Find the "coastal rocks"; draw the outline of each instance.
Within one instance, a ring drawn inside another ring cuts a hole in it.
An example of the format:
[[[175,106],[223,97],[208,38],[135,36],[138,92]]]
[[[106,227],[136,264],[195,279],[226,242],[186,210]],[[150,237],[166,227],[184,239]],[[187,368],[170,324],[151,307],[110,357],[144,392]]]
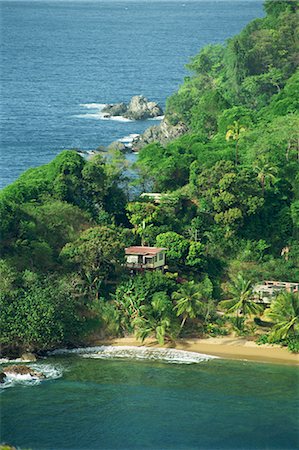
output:
[[[6,379],[6,374],[4,372],[0,372],[0,383],[4,383]]]
[[[158,125],[150,127],[141,135],[134,139],[132,146],[133,151],[139,151],[143,147],[153,142],[159,142],[160,144],[165,145],[171,141],[178,138],[187,133],[188,129],[184,123],[180,122],[176,125],[172,125],[165,119]]]
[[[115,150],[123,152],[126,152],[130,150],[123,142],[118,141],[114,141],[108,146],[108,150]]]
[[[145,120],[149,118],[154,118],[162,115],[163,111],[157,103],[153,102],[149,102],[145,97],[141,96],[133,96],[129,104],[127,111],[124,115],[125,118],[136,120]]]
[[[106,118],[121,116],[127,119],[134,120],[144,120],[157,117],[163,115],[163,111],[159,105],[156,102],[148,101],[148,99],[141,95],[137,96],[133,96],[128,105],[124,103],[110,104],[105,106],[102,110],[103,117]]]
[[[37,360],[37,358],[33,353],[29,352],[26,352],[21,355],[21,359],[22,361],[26,361],[33,362]]]
[[[128,108],[126,104],[124,103],[119,103],[115,104],[109,104],[105,106],[102,110],[102,114],[103,113],[105,118],[108,118],[112,116],[122,116],[126,113]]]
[[[34,378],[44,379],[45,377],[44,373],[38,372],[36,371],[27,366],[23,365],[10,365],[12,366],[7,366],[3,368],[3,374],[4,372],[5,376],[10,375],[18,376],[16,375],[26,376],[26,375],[31,377]]]

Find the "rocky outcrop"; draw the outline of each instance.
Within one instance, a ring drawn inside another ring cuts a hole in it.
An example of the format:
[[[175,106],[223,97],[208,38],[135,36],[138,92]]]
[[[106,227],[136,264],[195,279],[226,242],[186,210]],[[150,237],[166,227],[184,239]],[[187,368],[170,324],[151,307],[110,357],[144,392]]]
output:
[[[125,118],[136,120],[145,120],[149,118],[154,118],[162,115],[163,112],[159,105],[155,102],[149,102],[145,97],[141,96],[133,96],[129,104],[127,111],[124,115]]]
[[[184,123],[180,122],[176,125],[172,125],[165,119],[158,125],[150,127],[142,134],[135,139],[134,140],[132,146],[133,151],[138,151],[144,146],[153,142],[158,142],[165,145],[171,141],[178,138],[187,133],[188,129]]]
[[[109,104],[105,106],[102,110],[102,112],[104,115],[104,117],[118,116],[122,116],[126,113],[128,108],[126,104],[124,103],[118,103],[116,104]]]
[[[133,120],[144,120],[157,117],[163,115],[163,111],[159,105],[156,102],[148,101],[148,99],[141,95],[137,96],[133,96],[128,105],[124,103],[111,104],[107,105],[102,109],[102,113],[105,118],[113,117],[118,116],[122,116],[128,119]]]
[[[123,143],[119,141],[114,141],[108,146],[108,150],[117,150],[122,152],[126,152],[131,150]]]
[[[29,352],[26,352],[21,355],[21,360],[24,361],[28,361],[33,362],[37,360],[37,358],[33,353]]]
[[[5,375],[9,374],[16,375],[29,375],[34,378],[45,378],[44,374],[40,372],[38,372],[27,366],[23,365],[10,365],[12,366],[7,366],[3,368],[3,371]]]

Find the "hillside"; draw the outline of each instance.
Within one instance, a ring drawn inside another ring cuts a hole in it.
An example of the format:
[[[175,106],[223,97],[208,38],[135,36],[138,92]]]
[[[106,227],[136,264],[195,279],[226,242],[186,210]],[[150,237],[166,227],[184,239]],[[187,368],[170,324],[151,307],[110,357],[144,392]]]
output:
[[[261,333],[256,324],[263,323],[269,331],[264,339],[289,345],[291,349],[298,349],[298,295],[280,294],[261,321],[262,308],[251,300],[253,284],[268,279],[298,282],[299,264],[299,98],[297,1],[265,1],[266,17],[252,22],[239,34],[225,44],[205,47],[190,61],[189,68],[193,73],[167,102],[166,121],[175,126],[181,122],[189,132],[166,145],[154,142],[141,149],[135,168],[139,176],[138,183],[146,189],[165,194],[160,202],[138,197],[129,202],[125,160],[117,151],[108,162],[99,155],[86,162],[76,151],[64,151],[49,164],[26,172],[0,193],[1,235],[1,257],[0,264],[2,351],[13,353],[25,349],[42,350],[61,345],[84,343],[93,335],[120,336],[134,333],[141,339],[154,335],[160,343],[183,336],[216,336],[235,332],[243,335]],[[167,270],[131,275],[124,265],[124,247],[140,244],[167,248]]]

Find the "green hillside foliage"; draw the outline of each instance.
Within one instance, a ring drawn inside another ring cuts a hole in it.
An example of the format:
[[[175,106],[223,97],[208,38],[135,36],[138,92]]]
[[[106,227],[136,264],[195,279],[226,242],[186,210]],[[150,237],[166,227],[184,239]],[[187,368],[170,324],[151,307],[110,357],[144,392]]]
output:
[[[136,166],[140,184],[151,186],[152,191],[164,194],[159,203],[139,196],[129,201],[124,189],[125,165],[120,157],[109,162],[98,155],[87,161],[75,151],[64,151],[48,164],[27,171],[0,193],[0,291],[0,324],[3,331],[0,341],[4,350],[41,349],[83,342],[93,333],[118,336],[133,333],[142,340],[152,335],[162,344],[179,336],[223,335],[233,331],[240,335],[255,331],[251,317],[263,313],[252,300],[254,283],[266,280],[299,281],[299,106],[298,35],[298,3],[294,1],[266,0],[265,5],[266,18],[253,20],[240,34],[228,40],[225,45],[207,45],[187,65],[192,74],[167,102],[166,120],[172,124],[183,121],[190,132],[164,146],[155,142],[141,149]],[[124,264],[124,248],[132,244],[166,247],[167,273],[150,272],[132,276]],[[292,312],[287,306],[288,297],[281,297],[273,306],[270,315],[275,324],[269,339],[291,344],[292,349],[297,349],[298,333],[297,297],[294,293]],[[218,314],[221,307],[226,315]]]
[[[187,66],[193,73],[173,96],[168,99],[166,117],[171,123],[183,122],[189,127],[189,133],[165,146],[153,143],[140,150],[137,166],[142,174],[150,173],[154,192],[173,192],[184,197],[193,206],[191,222],[179,232],[184,235],[192,228],[192,224],[197,223],[197,236],[206,247],[206,253],[219,257],[223,255],[235,257],[246,241],[253,245],[262,239],[265,243],[267,256],[279,257],[284,246],[296,247],[298,237],[299,145],[299,118],[298,114],[299,96],[298,45],[298,3],[294,1],[265,1],[266,18],[253,20],[240,34],[228,40],[225,45],[210,45],[202,49]],[[288,279],[297,277],[295,266],[287,274]],[[178,232],[174,226],[171,231]]]

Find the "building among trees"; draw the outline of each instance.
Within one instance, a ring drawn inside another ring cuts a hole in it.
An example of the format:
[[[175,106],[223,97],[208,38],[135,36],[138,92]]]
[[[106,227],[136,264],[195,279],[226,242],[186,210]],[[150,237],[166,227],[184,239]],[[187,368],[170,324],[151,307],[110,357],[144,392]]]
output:
[[[133,270],[154,270],[158,269],[163,270],[165,266],[165,256],[166,248],[155,247],[141,246],[132,246],[125,249],[126,259],[126,266]]]

